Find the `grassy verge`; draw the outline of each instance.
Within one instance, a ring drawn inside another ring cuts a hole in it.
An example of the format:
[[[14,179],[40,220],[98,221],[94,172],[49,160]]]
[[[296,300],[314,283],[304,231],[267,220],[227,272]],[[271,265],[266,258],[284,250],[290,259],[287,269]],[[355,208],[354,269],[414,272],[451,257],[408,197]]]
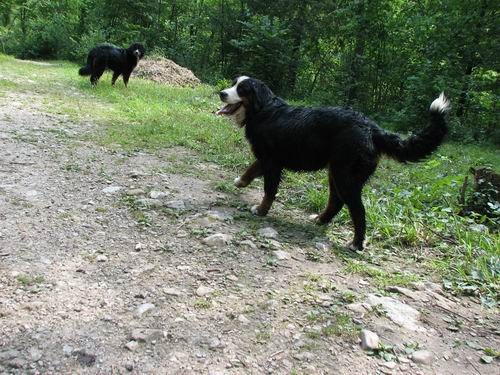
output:
[[[360,261],[367,263],[398,259],[403,272],[405,267],[427,273],[436,271],[445,279],[445,284],[457,290],[487,297],[489,302],[498,296],[500,265],[500,244],[497,225],[484,217],[466,218],[457,215],[459,190],[465,176],[471,166],[485,165],[500,166],[500,156],[497,150],[486,146],[447,144],[428,160],[416,165],[402,165],[389,160],[383,160],[376,174],[364,190],[369,224],[369,250]],[[242,133],[225,120],[212,115],[219,105],[214,88],[206,85],[193,88],[168,87],[133,78],[127,90],[121,82],[112,88],[109,76],[104,76],[97,88],[92,89],[87,79],[77,76],[77,65],[64,62],[52,62],[48,65],[25,63],[0,55],[0,92],[38,93],[47,110],[64,114],[77,121],[92,121],[103,126],[95,140],[103,145],[127,150],[144,149],[153,150],[171,146],[183,146],[197,151],[204,160],[215,162],[226,169],[240,172],[251,159],[250,152]],[[298,207],[316,213],[325,205],[327,197],[325,173],[308,174],[287,174],[279,198],[288,207]],[[329,228],[329,236],[335,240],[349,222],[347,212],[343,211]],[[483,223],[490,229],[486,232],[478,232],[475,223]]]

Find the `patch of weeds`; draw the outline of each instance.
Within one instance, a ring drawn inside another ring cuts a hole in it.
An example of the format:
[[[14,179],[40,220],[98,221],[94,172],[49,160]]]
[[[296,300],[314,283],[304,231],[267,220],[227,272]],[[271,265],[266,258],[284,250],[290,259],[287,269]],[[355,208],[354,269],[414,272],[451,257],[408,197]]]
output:
[[[316,331],[312,330],[308,330],[305,334],[309,339],[316,340],[321,338],[321,332]]]
[[[350,291],[345,291],[341,293],[341,298],[343,302],[350,304],[356,301],[357,297],[356,294]]]
[[[215,184],[215,189],[220,192],[230,194],[234,194],[237,190],[237,189],[234,185],[234,184],[228,181],[223,180],[216,183]]]
[[[109,211],[107,207],[97,207],[96,206],[95,211],[101,213],[105,213]]]
[[[484,348],[483,352],[484,350],[485,355],[498,359],[500,359],[500,351],[492,348],[487,347],[489,348]]]
[[[81,167],[79,165],[70,163],[71,164],[67,164],[62,168],[65,170],[69,172],[79,172],[81,171]]]
[[[320,262],[322,257],[321,253],[318,251],[314,249],[308,249],[306,253],[306,259],[313,262]]]
[[[266,258],[266,263],[264,264],[268,267],[272,267],[273,268],[278,267],[277,259],[274,257],[270,256]]]
[[[387,345],[382,344],[384,343],[379,343],[379,347],[376,351],[377,356],[384,360],[388,362],[392,361],[396,358],[396,354],[395,349],[393,346]]]
[[[407,355],[413,354],[416,351],[420,349],[420,344],[417,342],[412,342],[410,343],[405,343],[404,345],[405,349],[404,350]]]
[[[129,210],[130,214],[137,223],[139,225],[143,227],[148,227],[152,225],[152,221],[149,215],[142,210],[142,206],[138,203],[136,198],[132,196],[126,196],[122,198],[122,200]]]
[[[345,271],[352,274],[354,273],[369,277],[374,281],[377,287],[384,289],[389,286],[407,286],[414,282],[418,281],[420,279],[417,275],[409,273],[403,273],[397,272],[393,274],[375,267],[367,265],[363,262],[355,260],[348,260]]]
[[[359,329],[354,323],[349,315],[344,313],[333,313],[334,322],[322,328],[322,334],[327,337],[331,336],[335,336],[347,338],[353,338],[357,336]]]
[[[338,311],[334,308],[327,308],[329,309],[309,310],[305,318],[311,323],[318,324],[323,324],[323,326],[318,334],[326,337],[335,336],[347,338],[354,338],[358,333],[359,329],[348,314]]]
[[[308,293],[312,294],[319,291],[325,293],[330,292],[335,289],[335,285],[329,280],[325,279],[319,275],[315,274],[307,274],[307,280],[303,284],[304,291]]]
[[[212,306],[212,302],[210,299],[204,298],[198,298],[195,302],[194,307],[197,309],[208,309]]]
[[[262,328],[258,330],[257,330],[255,338],[256,343],[263,344],[264,344],[267,342],[271,339],[271,335],[270,331],[266,328]]]
[[[112,179],[112,177],[108,174],[102,165],[99,171],[99,176],[105,180],[107,181],[111,181]]]
[[[34,276],[24,274],[22,275],[18,275],[16,278],[19,283],[26,287],[26,286],[30,286],[43,283],[44,281],[44,277],[40,275]]]

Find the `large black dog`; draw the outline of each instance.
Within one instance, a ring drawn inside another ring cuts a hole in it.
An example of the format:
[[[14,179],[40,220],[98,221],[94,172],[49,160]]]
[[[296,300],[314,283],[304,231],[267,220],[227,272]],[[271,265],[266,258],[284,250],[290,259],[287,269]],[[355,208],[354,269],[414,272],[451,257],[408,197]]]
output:
[[[107,44],[98,45],[89,52],[87,59],[87,65],[79,69],[80,76],[86,76],[90,75],[90,83],[95,86],[106,69],[113,70],[112,85],[114,85],[119,76],[122,75],[125,86],[127,86],[131,73],[145,54],[145,49],[142,44],[135,43],[126,49]]]
[[[263,176],[265,195],[260,205],[252,207],[252,212],[257,215],[266,216],[276,196],[283,169],[295,171],[314,171],[329,168],[329,199],[326,208],[316,219],[321,224],[330,222],[343,206],[347,205],[354,225],[355,233],[353,241],[348,245],[351,249],[362,250],[366,231],[365,212],[361,196],[363,186],[376,169],[380,156],[384,154],[402,163],[419,161],[432,153],[441,143],[447,131],[446,115],[450,107],[448,99],[442,94],[432,102],[429,112],[430,121],[427,127],[404,140],[399,135],[385,131],[374,122],[352,109],[335,107],[321,108],[305,108],[289,106],[284,100],[275,96],[265,84],[257,79],[241,76],[234,81],[233,86],[220,92],[220,98],[226,104],[216,113],[229,116],[241,127],[245,126],[245,132],[257,160],[235,181],[236,187],[245,187],[256,177]]]

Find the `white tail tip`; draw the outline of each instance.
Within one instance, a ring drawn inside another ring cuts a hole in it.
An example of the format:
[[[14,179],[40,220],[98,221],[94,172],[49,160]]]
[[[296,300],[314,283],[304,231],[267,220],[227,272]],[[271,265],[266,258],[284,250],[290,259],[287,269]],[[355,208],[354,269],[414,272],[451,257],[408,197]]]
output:
[[[435,99],[432,103],[430,107],[430,111],[442,113],[443,114],[449,111],[451,107],[449,99],[444,95],[444,92],[442,92],[439,97]]]

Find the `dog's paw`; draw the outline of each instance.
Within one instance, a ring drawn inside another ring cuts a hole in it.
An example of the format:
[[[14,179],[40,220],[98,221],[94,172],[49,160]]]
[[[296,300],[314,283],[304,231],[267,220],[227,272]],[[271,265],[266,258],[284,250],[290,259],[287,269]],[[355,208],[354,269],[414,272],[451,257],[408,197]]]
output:
[[[320,225],[324,225],[328,223],[324,221],[321,215],[315,214],[313,214],[309,216],[309,220],[313,221],[315,224]]]
[[[247,183],[239,177],[238,177],[234,179],[234,185],[238,188],[242,188],[247,186],[249,184]]]
[[[265,212],[261,209],[259,205],[255,205],[251,207],[251,210],[250,210],[253,215],[260,216],[266,216],[267,212],[267,211]]]
[[[348,249],[355,252],[359,252],[363,251],[363,245],[361,244],[356,244],[352,241],[348,243],[344,246]]]

